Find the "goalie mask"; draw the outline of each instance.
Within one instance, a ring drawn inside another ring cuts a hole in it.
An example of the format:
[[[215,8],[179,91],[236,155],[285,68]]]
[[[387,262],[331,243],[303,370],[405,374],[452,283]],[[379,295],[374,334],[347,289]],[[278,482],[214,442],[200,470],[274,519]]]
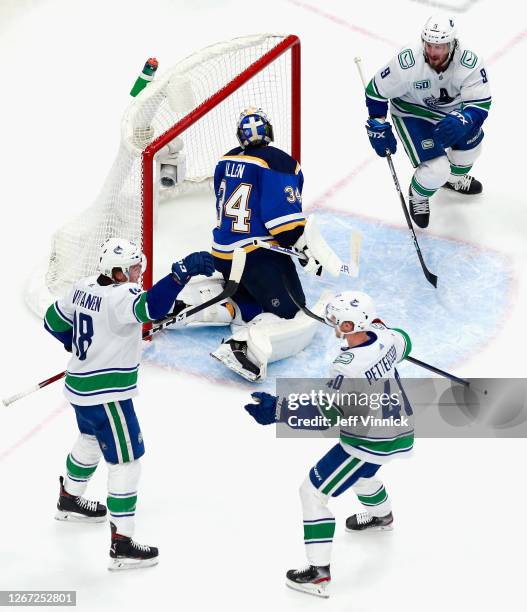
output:
[[[261,108],[249,107],[242,112],[238,121],[237,130],[237,137],[242,148],[252,146],[267,145],[274,140],[273,128],[267,116]]]
[[[145,272],[147,263],[144,255],[136,244],[125,239],[117,238],[110,238],[100,247],[98,270],[102,275],[112,278],[112,272],[114,268],[120,268],[128,280],[130,280],[130,268],[135,265],[141,264],[141,273]]]
[[[352,322],[355,328],[350,332],[340,332],[344,335],[348,335],[352,333],[367,331],[376,317],[374,304],[371,298],[365,293],[356,291],[345,291],[332,298],[326,305],[324,316],[326,323],[332,327],[340,330],[340,326],[346,322]]]

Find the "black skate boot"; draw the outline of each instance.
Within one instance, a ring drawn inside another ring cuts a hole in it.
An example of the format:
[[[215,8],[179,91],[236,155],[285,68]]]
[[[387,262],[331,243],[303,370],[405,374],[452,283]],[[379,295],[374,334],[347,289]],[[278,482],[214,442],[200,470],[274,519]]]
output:
[[[428,228],[430,216],[429,199],[414,193],[412,188],[410,185],[409,192],[409,196],[410,214],[412,219],[417,226],[421,228]]]
[[[362,513],[355,514],[347,518],[346,523],[346,531],[353,532],[367,530],[371,530],[375,531],[380,530],[393,530],[393,516],[391,512],[383,517],[374,517],[368,512],[360,512]]]
[[[316,566],[310,565],[304,568],[288,570],[286,576],[286,585],[293,589],[320,597],[329,598],[329,587],[331,580],[330,569],[330,565],[324,566]]]
[[[454,182],[447,182],[443,187],[453,190],[465,195],[474,195],[482,193],[482,183],[473,177],[467,174],[460,177],[458,181]]]
[[[259,367],[251,361],[247,355],[247,342],[236,340],[232,338],[223,342],[211,355],[239,375],[252,382],[258,380],[262,377],[262,373]]]
[[[156,565],[159,561],[159,552],[157,547],[149,546],[136,543],[131,537],[121,535],[117,533],[117,529],[114,523],[110,522],[111,532],[111,544],[110,553],[111,561],[108,569],[112,571],[141,568]]]
[[[88,500],[80,496],[74,496],[66,492],[64,488],[64,479],[61,475],[59,479],[60,483],[60,492],[59,499],[57,503],[57,512],[55,516],[56,520],[66,521],[85,522],[97,523],[106,521],[107,507],[97,502]]]

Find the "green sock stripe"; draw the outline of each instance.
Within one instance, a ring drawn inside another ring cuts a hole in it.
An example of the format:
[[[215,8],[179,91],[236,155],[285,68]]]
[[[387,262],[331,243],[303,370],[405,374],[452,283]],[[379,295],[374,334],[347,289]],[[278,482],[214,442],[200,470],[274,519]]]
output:
[[[403,143],[406,152],[414,168],[419,165],[419,158],[411,140],[407,133],[403,121],[399,117],[392,115],[392,116],[396,130]]]
[[[122,459],[123,463],[130,461],[130,458],[126,441],[126,437],[124,432],[124,428],[117,410],[115,403],[109,401],[108,407],[113,420],[118,439],[119,446],[121,451]],[[126,426],[125,422],[124,426]]]
[[[402,335],[405,341],[405,346],[404,353],[402,359],[405,359],[411,353],[412,349],[412,344],[411,339],[407,332],[399,328],[391,328],[392,330],[397,332]]]
[[[450,167],[451,174],[460,176],[465,175],[469,173],[472,167],[472,165],[470,165],[466,166],[453,164],[451,162]]]
[[[434,195],[436,193],[437,189],[431,189],[423,187],[420,183],[418,183],[414,176],[411,183],[413,188],[415,192],[424,197],[430,197]]]
[[[137,495],[127,496],[129,497],[114,497],[108,494],[107,501],[107,506],[109,511],[113,513],[130,513],[135,512],[136,509]]]
[[[379,505],[387,500],[388,496],[384,486],[378,491],[378,492],[372,495],[358,495],[358,499],[363,505],[370,506],[374,506]]]
[[[312,540],[329,539],[333,539],[335,531],[335,521],[333,520],[328,522],[318,523],[304,524],[304,540],[307,541]]]
[[[70,453],[67,458],[66,464],[67,470],[68,475],[75,479],[81,479],[86,480],[90,478],[97,468],[97,463],[93,466],[82,466],[76,463],[74,459]]]
[[[338,483],[353,469],[362,461],[355,457],[351,462],[342,469],[329,483],[329,484],[322,489],[322,493],[327,495],[334,487]]]

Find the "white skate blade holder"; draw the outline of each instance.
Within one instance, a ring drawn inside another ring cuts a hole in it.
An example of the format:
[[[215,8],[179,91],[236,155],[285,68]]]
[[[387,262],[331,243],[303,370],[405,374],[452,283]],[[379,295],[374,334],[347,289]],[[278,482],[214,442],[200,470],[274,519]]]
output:
[[[99,523],[106,522],[107,518],[106,516],[91,517],[87,517],[79,513],[57,510],[55,517],[56,520],[75,523]]]
[[[348,533],[354,533],[352,534],[361,533],[367,533],[385,531],[393,531],[393,525],[391,524],[389,525],[378,525],[373,527],[369,527],[365,529],[357,530],[359,529],[350,529],[345,526],[345,531]]]
[[[289,579],[286,579],[286,586],[294,590],[305,593],[315,596],[323,598],[329,598],[330,594],[329,589],[329,583],[326,581],[318,584],[308,583],[297,583]]]
[[[143,560],[128,558],[112,558],[108,566],[108,571],[119,571],[135,569],[140,569],[153,566],[159,564],[159,556],[148,559],[141,559]]]

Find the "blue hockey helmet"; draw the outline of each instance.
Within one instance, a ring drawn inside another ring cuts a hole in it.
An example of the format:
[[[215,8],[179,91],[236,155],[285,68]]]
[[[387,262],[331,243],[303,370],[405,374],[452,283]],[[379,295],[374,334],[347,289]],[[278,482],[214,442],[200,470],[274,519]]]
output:
[[[267,116],[262,109],[254,107],[248,107],[242,112],[238,121],[237,130],[237,137],[240,143],[243,148],[250,146],[266,145],[274,140],[273,128]]]

